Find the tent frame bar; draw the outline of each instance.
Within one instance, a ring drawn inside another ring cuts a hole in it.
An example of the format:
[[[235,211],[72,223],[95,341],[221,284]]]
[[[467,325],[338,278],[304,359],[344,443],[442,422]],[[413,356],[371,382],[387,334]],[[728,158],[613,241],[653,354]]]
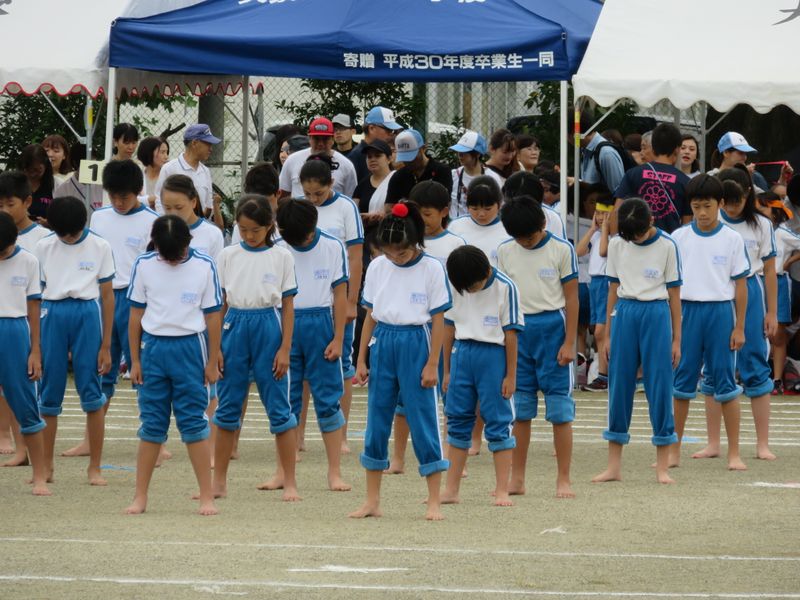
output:
[[[54,103],[44,91],[40,91],[40,95],[46,100],[51,107],[73,134],[80,143],[86,143],[86,136],[81,136],[71,124],[64,114],[62,112]]]
[[[596,130],[601,123],[608,117],[612,114],[615,109],[622,103],[623,99],[619,99],[585,132],[582,133],[582,138]]]
[[[248,168],[248,162],[249,150],[248,146],[249,140],[249,123],[250,111],[249,107],[250,91],[249,76],[242,76],[242,110],[241,123],[242,127],[241,150],[241,189],[244,194],[244,189],[245,179]]]

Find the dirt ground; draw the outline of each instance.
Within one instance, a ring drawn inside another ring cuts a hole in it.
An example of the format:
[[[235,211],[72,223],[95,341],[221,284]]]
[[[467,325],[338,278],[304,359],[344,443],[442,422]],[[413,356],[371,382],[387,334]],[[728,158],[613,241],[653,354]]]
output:
[[[586,598],[800,598],[800,397],[776,397],[773,403],[772,442],[779,459],[773,464],[755,460],[753,423],[746,402],[743,406],[743,454],[750,470],[740,473],[727,472],[724,459],[693,460],[688,457],[705,439],[702,403],[693,404],[682,466],[674,471],[676,486],[659,486],[649,465],[655,459],[643,395],[638,397],[630,445],[624,453],[624,482],[598,485],[588,481],[605,466],[605,396],[579,393],[573,464],[574,500],[555,500],[555,469],[549,425],[536,422],[528,472],[528,492],[510,508],[491,507],[489,492],[493,485],[492,459],[487,450],[469,461],[469,475],[462,483],[462,504],[444,507],[446,521],[434,523],[423,521],[425,489],[410,448],[405,474],[383,478],[383,518],[357,521],[345,518],[364,498],[364,473],[357,463],[365,425],[366,390],[357,389],[351,420],[351,454],[344,459],[344,475],[355,488],[346,494],[326,491],[324,450],[316,424],[311,420],[298,474],[302,503],[282,503],[279,492],[259,492],[255,487],[272,472],[275,452],[263,410],[254,396],[242,436],[240,460],[232,462],[228,498],[219,501],[220,515],[206,518],[193,514],[195,484],[188,458],[175,430],[168,444],[175,457],[156,471],[146,515],[123,516],[134,490],[137,413],[133,392],[123,384],[108,414],[104,460],[108,488],[90,488],[85,482],[86,458],[57,458],[53,498],[33,498],[24,483],[28,469],[0,468],[0,599],[179,599],[224,596],[251,598],[445,598],[458,594],[466,598],[521,597]],[[65,401],[56,451],[72,446],[82,436],[83,418],[73,389]]]

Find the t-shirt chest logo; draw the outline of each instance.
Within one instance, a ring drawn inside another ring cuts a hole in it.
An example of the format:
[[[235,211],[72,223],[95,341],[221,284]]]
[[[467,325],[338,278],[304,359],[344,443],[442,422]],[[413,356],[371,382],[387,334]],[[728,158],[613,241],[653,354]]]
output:
[[[316,269],[313,274],[315,280],[326,280],[330,278],[330,269]]]
[[[644,277],[652,280],[657,279],[661,276],[662,272],[658,269],[646,268],[643,273]]]
[[[538,270],[538,274],[541,279],[551,280],[557,278],[558,274],[557,270],[554,268],[542,268]]]
[[[262,283],[269,284],[276,284],[277,282],[277,278],[275,274],[271,273],[265,273],[262,278]]]
[[[428,296],[424,293],[412,293],[410,297],[410,303],[413,305],[426,305],[428,301]]]
[[[142,248],[143,244],[143,238],[134,236],[128,236],[125,241],[125,245],[138,250],[138,249]]]
[[[746,239],[745,241],[745,245],[748,250],[753,250],[757,248],[758,246],[758,240],[752,239]]]
[[[720,266],[726,266],[728,263],[728,257],[724,255],[717,255],[713,256],[712,261],[713,265]]]
[[[11,286],[18,287],[27,287],[29,281],[28,277],[22,276],[11,276]]]
[[[92,272],[95,270],[95,262],[91,261],[80,261],[78,267],[79,271]]]
[[[182,304],[196,305],[199,301],[199,294],[192,292],[182,292],[180,300]]]
[[[483,325],[486,327],[495,327],[499,326],[500,322],[499,317],[492,315],[487,315],[489,316],[484,316],[483,321]]]

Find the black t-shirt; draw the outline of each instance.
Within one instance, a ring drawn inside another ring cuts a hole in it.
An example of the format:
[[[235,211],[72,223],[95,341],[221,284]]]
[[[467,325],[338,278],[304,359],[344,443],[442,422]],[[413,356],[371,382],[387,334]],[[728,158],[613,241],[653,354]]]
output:
[[[692,214],[690,205],[685,201],[685,188],[690,179],[681,171],[670,165],[658,163],[646,163],[635,168],[628,170],[614,193],[614,197],[624,199],[632,197],[639,197],[647,202],[653,215],[656,226],[669,234],[681,227],[683,216]]]
[[[368,176],[360,180],[355,189],[352,196],[353,198],[358,200],[358,208],[360,213],[368,213],[370,201],[376,189],[371,183],[371,177],[369,174]]]
[[[53,190],[53,185],[48,186],[43,181],[35,192],[32,193],[32,202],[28,212],[31,219],[35,221],[38,217],[46,218],[48,208],[52,202]]]
[[[367,166],[366,148],[367,144],[363,139],[358,145],[353,147],[347,155],[347,157],[352,163],[356,171],[356,180],[359,182],[370,175]]]
[[[410,168],[404,167],[398,170],[389,182],[387,190],[386,203],[393,204],[405,198],[407,198],[412,188],[418,183],[422,181],[432,180],[441,183],[447,190],[449,196],[452,189],[452,170],[449,166],[437,161],[430,158],[423,172],[418,179]]]

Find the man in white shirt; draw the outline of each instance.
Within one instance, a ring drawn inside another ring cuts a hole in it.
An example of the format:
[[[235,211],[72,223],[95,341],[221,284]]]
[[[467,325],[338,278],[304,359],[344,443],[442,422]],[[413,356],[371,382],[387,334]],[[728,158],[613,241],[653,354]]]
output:
[[[304,193],[299,178],[300,171],[303,165],[311,155],[328,155],[338,166],[333,172],[333,189],[349,197],[353,194],[357,183],[355,170],[352,163],[343,155],[334,149],[334,127],[332,122],[324,117],[316,117],[309,125],[308,136],[310,147],[290,154],[286,160],[280,173],[279,187],[281,196],[289,196],[297,198],[303,197]]]
[[[182,174],[191,178],[198,193],[201,205],[207,218],[213,214],[214,222],[221,227],[223,222],[219,204],[220,199],[214,195],[211,173],[208,167],[204,163],[210,156],[214,145],[220,143],[220,139],[212,135],[210,128],[207,124],[197,124],[187,127],[184,133],[184,152],[175,159],[169,161],[162,168],[154,190],[156,198],[156,213],[164,214],[160,196],[162,187],[167,177],[176,174]]]

